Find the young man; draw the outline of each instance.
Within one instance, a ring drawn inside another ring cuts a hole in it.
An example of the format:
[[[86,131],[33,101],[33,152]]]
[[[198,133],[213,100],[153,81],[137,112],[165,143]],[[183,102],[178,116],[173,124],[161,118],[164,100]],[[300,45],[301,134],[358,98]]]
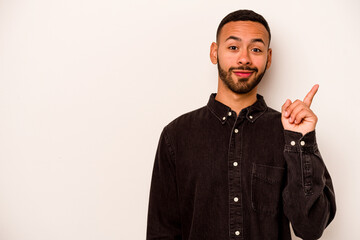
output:
[[[316,144],[315,127],[318,119],[309,107],[319,86],[314,86],[303,101],[297,100],[293,102],[286,100],[280,113],[268,107],[262,96],[257,94],[257,85],[271,64],[272,51],[269,47],[271,35],[267,22],[261,15],[249,10],[240,10],[229,14],[223,19],[218,28],[216,42],[211,45],[210,56],[212,63],[218,65],[218,93],[211,95],[207,106],[180,116],[165,127],[161,135],[155,160],[150,195],[148,219],[147,239],[217,240],[232,239],[281,240],[291,239],[289,224],[290,221],[297,236],[307,240],[320,238],[325,228],[334,217],[336,208],[332,183]]]

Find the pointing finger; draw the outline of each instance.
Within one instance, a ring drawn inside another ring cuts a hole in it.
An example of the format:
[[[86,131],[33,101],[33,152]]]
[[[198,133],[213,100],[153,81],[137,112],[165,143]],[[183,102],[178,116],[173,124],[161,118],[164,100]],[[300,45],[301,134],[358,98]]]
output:
[[[314,96],[318,90],[319,86],[318,84],[315,84],[310,91],[306,96],[303,101],[309,108],[311,104]]]

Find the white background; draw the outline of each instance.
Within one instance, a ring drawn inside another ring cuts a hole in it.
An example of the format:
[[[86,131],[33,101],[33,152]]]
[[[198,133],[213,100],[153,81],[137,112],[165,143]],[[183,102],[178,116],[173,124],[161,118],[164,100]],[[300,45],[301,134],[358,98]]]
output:
[[[228,13],[241,8],[253,9],[264,16],[269,22],[272,32],[273,64],[262,81],[260,90],[269,105],[278,110],[286,99],[303,98],[315,82],[321,85],[313,103],[313,109],[319,117],[317,129],[319,147],[333,179],[337,199],[338,211],[335,219],[322,236],[322,240],[360,239],[359,225],[360,179],[359,129],[357,125],[360,118],[359,110],[360,4],[358,0],[318,1],[266,1],[227,1],[153,0],[149,1],[87,0],[0,0],[0,240],[85,240],[145,239],[149,189],[155,151],[162,128],[177,116],[205,105],[211,92],[217,92],[217,68],[209,61],[209,48],[221,19]]]

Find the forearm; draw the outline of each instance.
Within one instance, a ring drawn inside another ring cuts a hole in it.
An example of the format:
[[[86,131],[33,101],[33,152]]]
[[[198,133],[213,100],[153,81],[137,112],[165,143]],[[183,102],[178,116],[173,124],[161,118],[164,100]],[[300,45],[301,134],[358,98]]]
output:
[[[316,144],[315,131],[309,133],[304,136],[302,134],[285,130],[285,144],[284,157],[287,164],[287,183],[284,189],[283,193],[284,211],[292,224],[295,234],[304,239],[317,239],[321,236],[323,231],[333,218],[336,210],[334,193],[331,178],[326,168]]]

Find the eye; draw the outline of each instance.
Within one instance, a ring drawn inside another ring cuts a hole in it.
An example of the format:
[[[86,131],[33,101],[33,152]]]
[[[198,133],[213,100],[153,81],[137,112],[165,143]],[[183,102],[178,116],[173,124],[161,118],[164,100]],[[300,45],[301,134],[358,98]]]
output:
[[[235,46],[230,46],[229,49],[232,50],[236,50],[239,49]]]
[[[262,50],[258,48],[253,48],[252,51],[258,53],[262,52]]]

